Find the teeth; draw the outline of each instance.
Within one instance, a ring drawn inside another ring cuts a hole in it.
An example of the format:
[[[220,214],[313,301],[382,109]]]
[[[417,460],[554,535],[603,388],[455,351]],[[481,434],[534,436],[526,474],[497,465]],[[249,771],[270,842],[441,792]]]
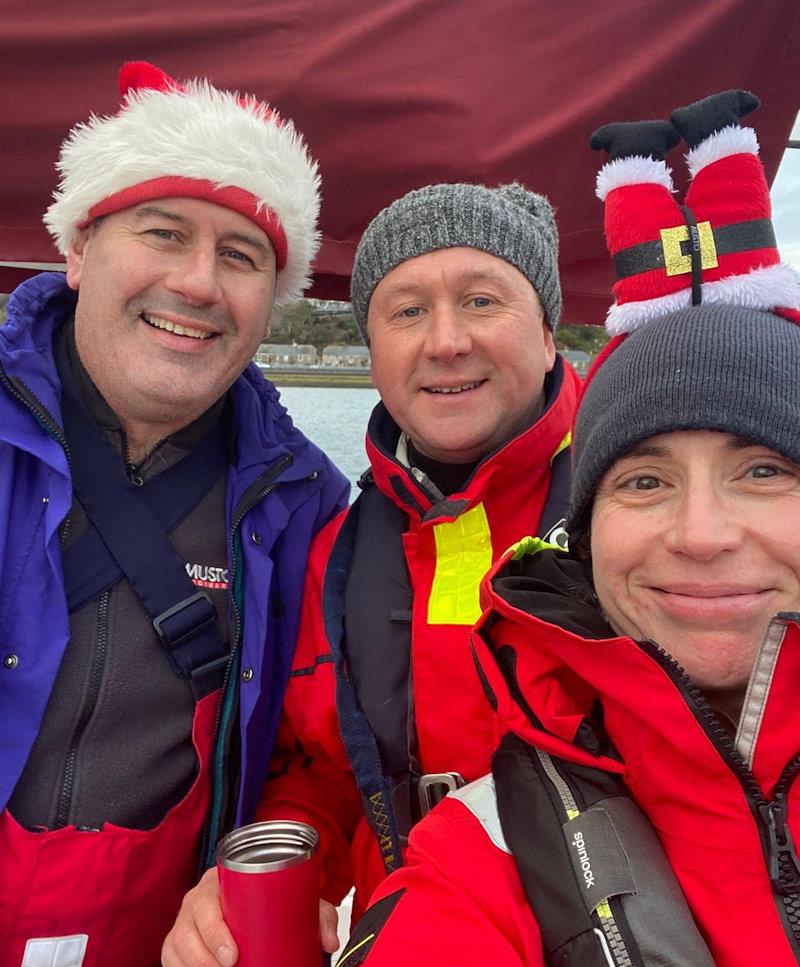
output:
[[[197,339],[205,339],[209,338],[211,334],[200,330],[193,329],[176,324],[168,320],[155,316],[150,316],[143,313],[142,318],[149,324],[157,328],[171,332],[175,334]]]
[[[480,385],[480,381],[467,384],[455,387],[429,387],[428,391],[435,393],[452,394],[475,388]]]

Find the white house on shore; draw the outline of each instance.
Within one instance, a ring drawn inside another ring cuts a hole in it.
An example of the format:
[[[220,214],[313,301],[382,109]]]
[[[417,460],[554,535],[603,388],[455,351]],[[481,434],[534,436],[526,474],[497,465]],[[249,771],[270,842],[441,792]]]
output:
[[[342,346],[332,345],[324,348],[322,352],[322,365],[333,367],[349,367],[368,368],[370,364],[369,349],[363,345]]]
[[[262,343],[253,358],[257,364],[269,366],[274,365],[284,366],[288,365],[305,366],[317,365],[317,352],[314,346],[305,344],[297,344],[291,345]]]

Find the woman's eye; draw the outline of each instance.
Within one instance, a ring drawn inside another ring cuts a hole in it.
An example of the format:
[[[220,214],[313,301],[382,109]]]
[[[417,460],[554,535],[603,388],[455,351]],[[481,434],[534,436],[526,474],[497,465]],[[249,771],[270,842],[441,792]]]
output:
[[[474,297],[471,301],[474,306],[478,308],[483,308],[488,306],[491,304],[491,300],[485,297]]]
[[[413,318],[418,317],[421,311],[420,308],[420,307],[414,306],[403,309],[401,314],[408,318]]]
[[[752,477],[758,479],[766,479],[778,476],[785,472],[782,468],[772,465],[757,465],[759,466],[752,467],[749,472]]]
[[[639,491],[651,491],[659,488],[661,481],[657,478],[653,476],[646,475],[633,478],[624,485],[628,489],[633,489]]]

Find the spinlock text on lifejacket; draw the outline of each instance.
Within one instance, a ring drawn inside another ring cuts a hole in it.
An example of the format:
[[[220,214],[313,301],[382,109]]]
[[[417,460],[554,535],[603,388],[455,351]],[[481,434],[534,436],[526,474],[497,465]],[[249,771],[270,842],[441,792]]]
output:
[[[578,831],[574,833],[572,844],[576,849],[581,868],[583,872],[585,883],[588,890],[594,886],[594,876],[582,832]]]

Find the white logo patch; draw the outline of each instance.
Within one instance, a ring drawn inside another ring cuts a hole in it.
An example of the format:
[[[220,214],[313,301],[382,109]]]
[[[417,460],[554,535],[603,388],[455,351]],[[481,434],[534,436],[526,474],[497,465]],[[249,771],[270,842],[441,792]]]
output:
[[[228,586],[228,568],[206,565],[186,563],[185,567],[188,575],[196,586],[204,588],[226,590]]]
[[[63,937],[49,938],[32,938],[27,941],[23,958],[20,967],[82,967],[88,943],[88,935],[81,934]]]

